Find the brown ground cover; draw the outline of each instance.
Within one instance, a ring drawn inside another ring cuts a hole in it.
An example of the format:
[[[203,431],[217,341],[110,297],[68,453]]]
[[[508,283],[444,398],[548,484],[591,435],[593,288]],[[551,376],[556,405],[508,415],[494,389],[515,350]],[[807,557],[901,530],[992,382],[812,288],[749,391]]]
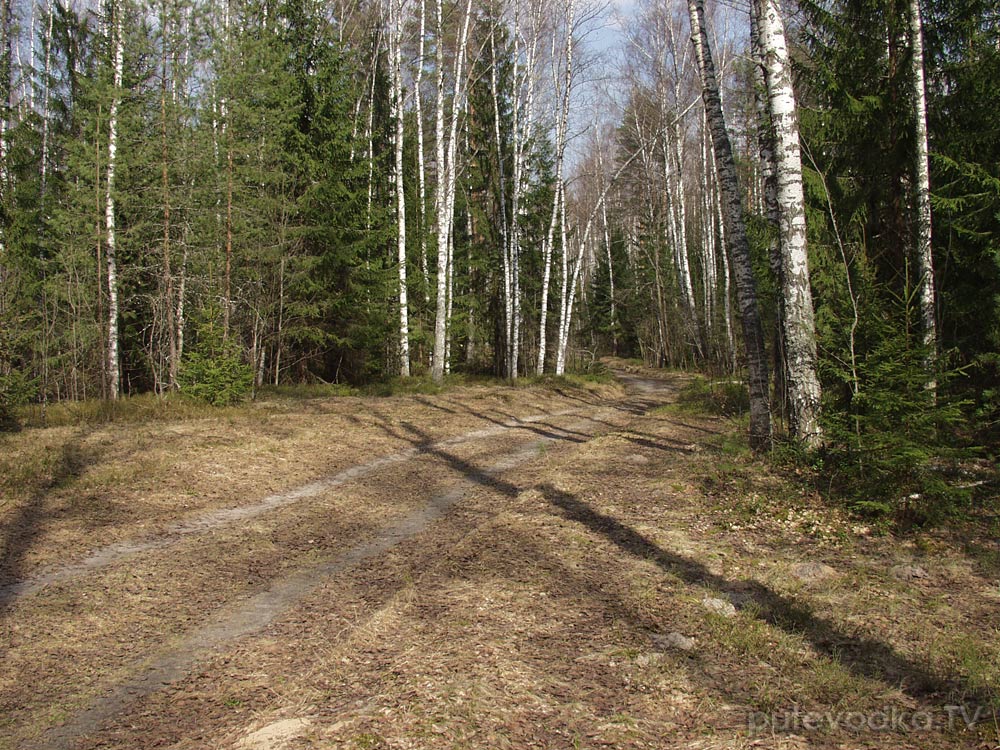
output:
[[[461,387],[436,395],[274,401],[213,418],[118,427],[33,429],[3,439],[2,572],[0,595],[0,748],[44,748],[882,748],[995,747],[1000,741],[994,710],[999,670],[1000,576],[992,558],[943,533],[904,539],[880,536],[820,502],[803,482],[762,464],[743,450],[730,420],[680,410],[673,403],[685,377],[633,370],[616,386]]]

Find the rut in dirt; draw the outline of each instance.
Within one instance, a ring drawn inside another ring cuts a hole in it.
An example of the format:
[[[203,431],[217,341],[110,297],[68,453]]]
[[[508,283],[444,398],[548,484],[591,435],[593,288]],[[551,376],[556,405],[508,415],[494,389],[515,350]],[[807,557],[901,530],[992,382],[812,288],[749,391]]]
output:
[[[45,575],[61,580],[90,572],[130,555],[168,547],[188,535],[239,522],[319,495],[350,481],[376,472],[380,469],[427,453],[459,472],[460,478],[446,491],[431,497],[422,506],[345,551],[271,582],[266,589],[246,600],[227,605],[169,647],[133,663],[126,672],[132,676],[106,687],[103,695],[26,747],[69,750],[119,716],[133,703],[186,677],[199,663],[223,652],[238,640],[260,632],[302,600],[335,577],[381,555],[418,534],[433,533],[432,524],[450,511],[475,486],[497,482],[508,488],[515,486],[501,475],[538,458],[545,445],[564,441],[581,442],[608,431],[612,414],[641,414],[664,402],[674,392],[661,382],[625,377],[630,391],[640,393],[609,407],[591,409],[592,415],[581,416],[581,408],[517,419],[435,442],[423,441],[419,428],[407,425],[414,447],[354,467],[286,493],[267,497],[253,505],[213,512],[173,528],[172,533],[143,542],[114,545],[75,563]],[[533,423],[555,417],[577,417],[571,425],[538,431],[543,437],[521,441],[487,466],[479,467],[451,456],[444,448],[477,439],[484,439],[507,431],[529,428]],[[35,591],[53,581],[40,577],[19,583],[19,595]]]
[[[581,409],[567,409],[514,419],[425,445],[416,446],[351,466],[331,476],[314,481],[285,492],[271,494],[254,503],[215,510],[173,525],[161,534],[143,539],[121,541],[96,549],[83,558],[36,574],[29,577],[0,586],[0,609],[49,586],[100,570],[135,555],[166,549],[193,535],[203,534],[225,527],[245,522],[267,513],[319,496],[328,491],[376,473],[380,470],[418,457],[438,448],[494,437],[510,429],[521,429],[545,419],[580,414]]]

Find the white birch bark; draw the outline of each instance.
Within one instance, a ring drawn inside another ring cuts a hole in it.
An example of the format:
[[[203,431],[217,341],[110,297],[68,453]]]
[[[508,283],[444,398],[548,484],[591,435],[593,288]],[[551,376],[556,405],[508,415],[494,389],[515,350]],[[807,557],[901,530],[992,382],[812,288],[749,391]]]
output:
[[[447,374],[451,372],[451,347],[452,339],[450,335],[454,296],[453,292],[454,286],[454,232],[453,230],[448,234],[447,247],[447,283],[446,287],[447,305],[445,324],[446,334],[445,341],[444,366],[444,373]]]
[[[377,66],[373,63],[370,73],[370,84],[368,92],[368,104],[365,123],[365,138],[367,145],[367,159],[368,169],[367,192],[366,226],[370,231],[372,224],[372,213],[374,193],[374,134],[373,130],[377,76],[376,71]],[[380,30],[376,34],[372,53],[374,59],[379,57],[382,42]]]
[[[176,390],[178,386],[179,361],[177,347],[176,303],[174,297],[174,284],[171,257],[171,202],[169,174],[169,147],[167,113],[168,69],[168,49],[170,42],[170,31],[167,1],[163,0],[161,4],[161,78],[160,85],[161,145],[161,172],[163,231],[162,236],[162,281],[164,288],[164,305],[168,341],[167,382],[169,389]]]
[[[560,191],[559,222],[561,252],[560,256],[561,264],[560,311],[557,331],[555,375],[563,375],[565,370],[565,331],[568,327],[570,284],[569,252],[567,226],[565,185]],[[584,252],[581,245],[580,253]],[[577,266],[581,265],[578,259]]]
[[[724,197],[724,222],[727,239],[727,248],[735,272],[747,358],[750,401],[750,445],[755,450],[767,450],[771,441],[771,429],[766,354],[747,237],[743,217],[742,199],[730,141],[722,108],[715,71],[704,23],[703,0],[687,0],[692,36],[702,87],[703,100],[711,130],[720,190]]]
[[[506,176],[504,172],[504,157],[502,145],[500,122],[501,113],[497,71],[498,63],[496,39],[496,23],[489,33],[490,55],[490,90],[493,107],[493,134],[498,170],[498,201],[500,209],[500,218],[499,222],[501,261],[503,275],[504,323],[505,351],[504,366],[507,376],[511,377],[511,361],[513,326],[513,269],[509,228],[506,206]]]
[[[909,21],[912,50],[911,59],[916,150],[915,154],[916,230],[916,267],[919,278],[919,301],[924,345],[927,350],[928,390],[936,391],[936,380],[934,373],[936,365],[937,341],[935,309],[935,285],[932,249],[932,218],[930,197],[929,157],[927,123],[922,21],[919,0],[909,0]]]
[[[759,33],[764,60],[769,106],[775,138],[775,155],[782,264],[782,295],[785,307],[785,348],[790,406],[790,426],[792,433],[810,448],[817,448],[822,442],[822,430],[819,422],[821,390],[816,371],[816,340],[807,251],[805,213],[797,116],[783,22],[775,0],[755,0],[758,12]]]
[[[723,284],[722,294],[723,304],[723,312],[730,370],[735,372],[736,366],[736,347],[732,321],[731,298],[731,274],[728,254],[725,250],[726,245],[725,226],[723,213],[721,189],[717,187],[715,198],[715,207],[719,231],[719,244],[721,249]]]
[[[617,331],[616,322],[617,316],[616,305],[615,282],[610,231],[607,210],[607,201],[601,201],[601,214],[603,234],[603,242],[608,269],[609,279],[610,322],[612,335],[612,354],[617,356]],[[598,168],[602,181],[606,179],[604,168],[602,148],[597,151],[598,163]]]
[[[402,67],[402,48],[403,25],[402,0],[388,0],[389,10],[389,26],[388,35],[390,58],[390,96],[391,118],[394,123],[394,159],[392,176],[396,197],[399,326],[398,337],[399,374],[403,377],[410,376],[409,335],[407,286],[406,219],[404,179],[404,128],[402,100],[403,96]]]
[[[689,257],[687,235],[687,197],[683,173],[684,155],[683,132],[681,126],[681,116],[674,117],[672,142],[674,153],[674,182],[677,237],[676,253],[681,286],[683,291],[686,313],[688,323],[696,348],[700,348],[695,300]],[[665,154],[664,158],[669,160],[669,154]],[[665,137],[664,144],[669,141]]]
[[[123,21],[123,3],[120,1],[113,6],[114,20],[111,26],[113,38],[114,57],[113,62],[113,90],[109,118],[108,153],[105,212],[107,281],[108,287],[108,338],[107,347],[108,391],[111,399],[117,399],[120,391],[119,338],[118,318],[119,312],[117,268],[117,243],[115,221],[115,205],[114,186],[117,157],[118,117],[122,91],[124,56]]]
[[[426,175],[422,91],[422,83],[425,60],[426,32],[426,0],[419,0],[419,30],[417,64],[414,85],[414,103],[417,134],[418,202],[420,235],[419,239],[420,259],[425,305],[430,303],[430,285],[427,252],[427,240],[426,217],[427,213],[426,194]]]
[[[539,335],[539,352],[536,372],[540,376],[544,371],[547,343],[546,338],[548,297],[551,277],[551,265],[555,231],[559,217],[559,212],[564,190],[563,179],[564,157],[567,133],[569,104],[573,77],[573,49],[575,17],[575,0],[568,0],[566,8],[567,14],[565,29],[565,44],[563,52],[563,80],[560,88],[558,77],[558,60],[554,48],[552,52],[553,78],[553,87],[560,98],[560,109],[556,123],[555,144],[555,175],[556,187],[548,231],[543,247],[543,275],[541,295]],[[553,38],[553,49],[556,44]],[[568,251],[563,247],[564,254]]]
[[[767,223],[769,231],[768,244],[768,258],[773,277],[779,290],[783,290],[783,280],[784,268],[782,260],[780,221],[777,191],[777,173],[774,149],[774,130],[772,126],[765,74],[765,63],[760,37],[758,13],[754,12],[750,14],[751,42],[751,53],[754,95],[753,100],[757,125],[757,176],[753,183],[759,183],[757,199],[758,211]],[[773,386],[772,405],[782,421],[786,420],[790,410],[789,403],[787,365],[784,348],[785,304],[783,294],[778,294],[775,314],[775,327],[772,358]]]
[[[714,173],[714,166],[709,145],[708,125],[702,110],[701,147],[701,196],[703,263],[704,267],[703,280],[703,303],[706,331],[711,342],[714,332],[715,301],[717,290],[717,268],[715,248]]]
[[[509,377],[517,379],[520,354],[520,337],[522,314],[520,291],[520,267],[522,199],[525,188],[525,164],[533,130],[537,47],[539,35],[538,21],[539,3],[530,4],[531,14],[528,36],[523,36],[519,2],[515,0],[513,27],[512,33],[515,46],[513,77],[516,91],[512,111],[514,143],[513,147],[512,212],[509,236],[512,292],[512,322],[509,358]],[[524,56],[523,74],[520,62],[522,48]]]
[[[446,150],[444,124],[445,112],[444,85],[445,81],[443,36],[444,32],[442,0],[436,0],[436,28],[435,51],[436,78],[435,121],[435,213],[437,249],[436,302],[435,335],[432,359],[432,377],[439,382],[444,375],[445,331],[448,259],[447,246],[450,219],[445,214],[447,204],[445,154]]]
[[[446,143],[444,128],[445,115],[444,86],[445,77],[443,40],[444,32],[442,0],[436,0],[437,24],[436,56],[437,72],[437,89],[435,119],[437,174],[435,189],[435,203],[437,246],[437,292],[434,346],[432,360],[432,378],[439,382],[445,374],[447,346],[447,325],[449,314],[448,298],[449,250],[449,240],[452,233],[454,215],[456,168],[455,162],[458,119],[465,91],[464,65],[467,52],[472,0],[467,0],[454,67],[454,85],[449,133]]]
[[[45,51],[43,67],[43,95],[41,160],[40,205],[42,218],[46,220],[45,202],[47,190],[47,182],[49,155],[50,121],[50,96],[51,50],[53,37],[54,7],[53,0],[48,0],[47,7],[47,14],[46,37],[44,43]]]

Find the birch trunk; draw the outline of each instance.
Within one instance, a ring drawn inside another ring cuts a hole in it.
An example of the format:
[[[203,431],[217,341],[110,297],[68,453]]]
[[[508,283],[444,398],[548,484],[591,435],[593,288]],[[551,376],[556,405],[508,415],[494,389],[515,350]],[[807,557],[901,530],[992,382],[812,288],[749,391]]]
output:
[[[228,340],[230,328],[230,316],[232,304],[231,289],[233,246],[233,199],[234,179],[233,150],[231,126],[226,127],[227,145],[226,184],[226,227],[224,273],[223,306],[223,338]]]
[[[919,0],[909,0],[909,18],[912,53],[911,57],[916,151],[915,155],[916,229],[916,266],[919,277],[919,299],[923,336],[923,343],[927,350],[926,366],[929,378],[927,386],[930,391],[936,391],[935,373],[937,354],[937,342],[935,308],[935,284],[932,251],[932,216],[931,211],[928,144],[922,22]]]
[[[750,401],[750,444],[754,451],[768,450],[771,440],[771,429],[768,384],[768,373],[763,333],[750,257],[750,249],[743,218],[742,199],[731,144],[727,130],[704,20],[703,0],[688,0],[692,39],[702,85],[702,92],[707,118],[711,129],[720,193],[725,209],[723,214],[727,245],[735,273],[747,360]]]
[[[122,2],[113,5],[114,20],[111,26],[114,39],[113,84],[112,100],[109,114],[108,157],[105,210],[106,247],[105,251],[108,289],[108,333],[107,350],[108,392],[111,399],[117,399],[120,393],[119,336],[118,320],[119,314],[117,268],[117,243],[115,221],[115,205],[114,186],[117,156],[118,118],[122,88],[124,56],[123,23],[123,13]]]
[[[167,335],[168,339],[168,389],[175,390],[178,386],[177,378],[179,362],[177,346],[177,330],[173,275],[171,265],[171,212],[169,174],[169,148],[167,118],[167,77],[168,33],[169,29],[166,0],[161,3],[161,89],[160,93],[161,125],[161,182],[163,207],[162,264]]]
[[[758,201],[771,235],[768,242],[768,256],[770,268],[780,290],[784,290],[779,207],[778,206],[774,135],[769,108],[765,75],[765,63],[760,36],[758,14],[754,11],[750,14],[751,34],[751,57],[753,62],[754,104],[756,110],[758,163],[759,179]],[[777,301],[772,362],[773,372],[773,400],[779,419],[784,421],[790,412],[788,387],[787,362],[784,349],[785,307],[784,294],[779,294]]]
[[[557,332],[555,375],[563,375],[565,368],[565,342],[567,337],[565,333],[568,325],[570,286],[569,249],[568,243],[565,186],[560,192],[559,226],[560,224],[561,263],[560,313]]]
[[[675,258],[682,295],[686,322],[695,348],[700,348],[697,316],[687,243],[687,198],[682,170],[684,162],[683,143],[683,134],[681,126],[681,116],[679,112],[669,127],[669,135],[665,130],[662,143],[665,166],[665,181],[669,190],[672,183],[673,189],[671,220],[674,227],[674,238]]]
[[[564,199],[563,170],[570,94],[573,72],[573,39],[575,19],[575,0],[568,0],[565,36],[563,82],[560,90],[556,68],[557,59],[553,49],[553,88],[561,95],[560,110],[556,125],[555,146],[556,151],[555,168],[556,188],[547,236],[543,246],[543,273],[539,331],[539,349],[536,373],[540,376],[544,371],[547,344],[546,337],[548,300],[554,237],[561,203]],[[564,246],[563,253],[567,252]]]
[[[437,292],[434,347],[432,361],[432,376],[435,381],[440,381],[445,373],[447,344],[449,257],[449,240],[452,234],[456,171],[455,161],[458,118],[464,92],[464,63],[467,50],[472,0],[467,0],[458,49],[456,54],[450,128],[446,147],[444,127],[445,114],[444,91],[445,74],[443,41],[444,33],[442,0],[436,0],[437,39],[436,44],[437,88],[435,119],[437,174],[435,189],[435,202],[437,246]]]
[[[603,234],[603,242],[608,269],[609,283],[610,322],[612,337],[612,354],[617,357],[617,341],[615,281],[611,243],[606,201],[601,201],[601,215]],[[606,179],[603,162],[602,150],[599,149],[597,154],[598,158],[598,168],[602,181]]]
[[[538,25],[537,20],[538,4],[532,5],[531,32],[523,44],[525,59],[523,76],[524,102],[520,96],[521,82],[519,78],[521,46],[522,40],[519,6],[515,0],[513,35],[515,47],[513,76],[517,90],[512,113],[514,134],[512,196],[511,201],[512,211],[509,237],[511,270],[512,326],[509,356],[509,377],[517,379],[520,353],[521,307],[520,291],[521,207],[525,184],[525,163],[533,129],[534,113],[535,69],[538,38]]]
[[[764,57],[769,106],[775,141],[775,158],[782,266],[782,294],[784,305],[784,337],[790,407],[790,431],[810,449],[821,445],[822,431],[819,423],[821,390],[816,371],[816,342],[813,306],[810,285],[806,238],[806,225],[797,116],[783,22],[775,0],[756,0],[761,47]]]
[[[735,373],[736,367],[736,350],[735,339],[732,322],[731,297],[731,273],[728,253],[725,251],[726,243],[725,223],[723,211],[721,189],[717,189],[715,197],[715,208],[717,215],[719,231],[719,243],[722,250],[721,254],[723,270],[723,311],[730,371]]]
[[[0,5],[0,36],[2,36],[2,49],[0,49],[0,86],[2,86],[2,101],[3,111],[0,115],[0,186],[4,192],[9,191],[11,175],[8,165],[9,156],[8,139],[8,134],[11,124],[10,120],[13,109],[13,37],[16,32],[13,16],[13,0],[1,0]]]
[[[494,120],[493,134],[498,170],[498,191],[501,264],[503,273],[505,354],[503,364],[507,377],[511,378],[511,364],[513,345],[513,269],[510,236],[506,205],[506,177],[504,171],[504,157],[501,138],[499,92],[497,72],[498,63],[496,41],[496,25],[490,31],[489,40],[491,57],[490,72],[490,91],[492,100]]]
[[[41,160],[40,205],[40,211],[43,221],[47,218],[45,208],[49,156],[50,120],[49,114],[51,93],[50,88],[51,58],[51,50],[53,35],[54,9],[53,1],[49,0],[47,4],[47,15],[46,36],[44,42],[43,89],[42,128]]]
[[[410,372],[407,282],[406,225],[403,152],[404,146],[404,126],[402,108],[402,57],[401,52],[403,28],[402,3],[398,0],[389,0],[389,26],[390,76],[391,92],[390,97],[391,117],[395,126],[394,161],[392,177],[396,195],[399,324],[398,337],[399,375],[408,378]]]
[[[426,21],[426,0],[419,0],[419,31],[417,65],[414,86],[414,102],[417,133],[418,197],[418,215],[420,264],[425,305],[430,303],[430,286],[427,253],[426,209],[426,178],[423,113],[422,102],[422,83],[425,53]]]

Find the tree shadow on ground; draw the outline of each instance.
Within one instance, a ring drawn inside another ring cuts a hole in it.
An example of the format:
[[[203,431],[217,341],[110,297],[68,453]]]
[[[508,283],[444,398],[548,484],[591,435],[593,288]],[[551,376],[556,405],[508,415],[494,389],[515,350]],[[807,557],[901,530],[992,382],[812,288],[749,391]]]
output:
[[[807,604],[777,592],[755,580],[733,580],[714,574],[700,562],[665,550],[649,539],[611,516],[599,512],[580,499],[549,484],[536,486],[545,499],[565,517],[608,539],[624,551],[638,558],[652,560],[662,569],[688,584],[710,587],[733,595],[748,610],[768,624],[804,638],[817,650],[856,675],[875,680],[925,703],[933,697],[961,695],[965,700],[972,698],[989,705],[989,698],[966,689],[959,677],[939,675],[929,664],[916,661],[901,654],[892,646],[862,634],[852,634],[813,612]],[[441,459],[453,469],[475,483],[494,489],[509,497],[515,497],[525,489],[441,448],[427,444],[428,436],[415,426],[403,422],[402,427],[413,436],[410,441]],[[577,440],[552,434],[548,440]]]
[[[88,429],[77,433],[67,440],[61,447],[50,479],[39,486],[20,506],[11,519],[0,528],[3,546],[0,555],[0,622],[4,619],[7,612],[19,596],[18,581],[25,577],[25,560],[43,532],[51,511],[46,502],[50,493],[64,487],[77,478],[98,460],[98,453],[85,447],[85,439],[92,430]]]
[[[866,636],[847,633],[830,621],[816,614],[804,603],[777,592],[754,580],[731,580],[713,573],[697,561],[665,550],[649,539],[611,516],[601,513],[573,495],[549,485],[537,487],[546,500],[565,517],[604,537],[626,552],[641,559],[653,561],[662,569],[688,584],[705,586],[729,593],[764,622],[804,638],[817,650],[857,675],[879,681],[925,703],[932,697],[962,695],[963,699],[975,698],[985,704],[989,703],[988,696],[975,695],[965,687],[958,676],[941,676],[927,663],[920,663],[901,654],[891,646]]]

